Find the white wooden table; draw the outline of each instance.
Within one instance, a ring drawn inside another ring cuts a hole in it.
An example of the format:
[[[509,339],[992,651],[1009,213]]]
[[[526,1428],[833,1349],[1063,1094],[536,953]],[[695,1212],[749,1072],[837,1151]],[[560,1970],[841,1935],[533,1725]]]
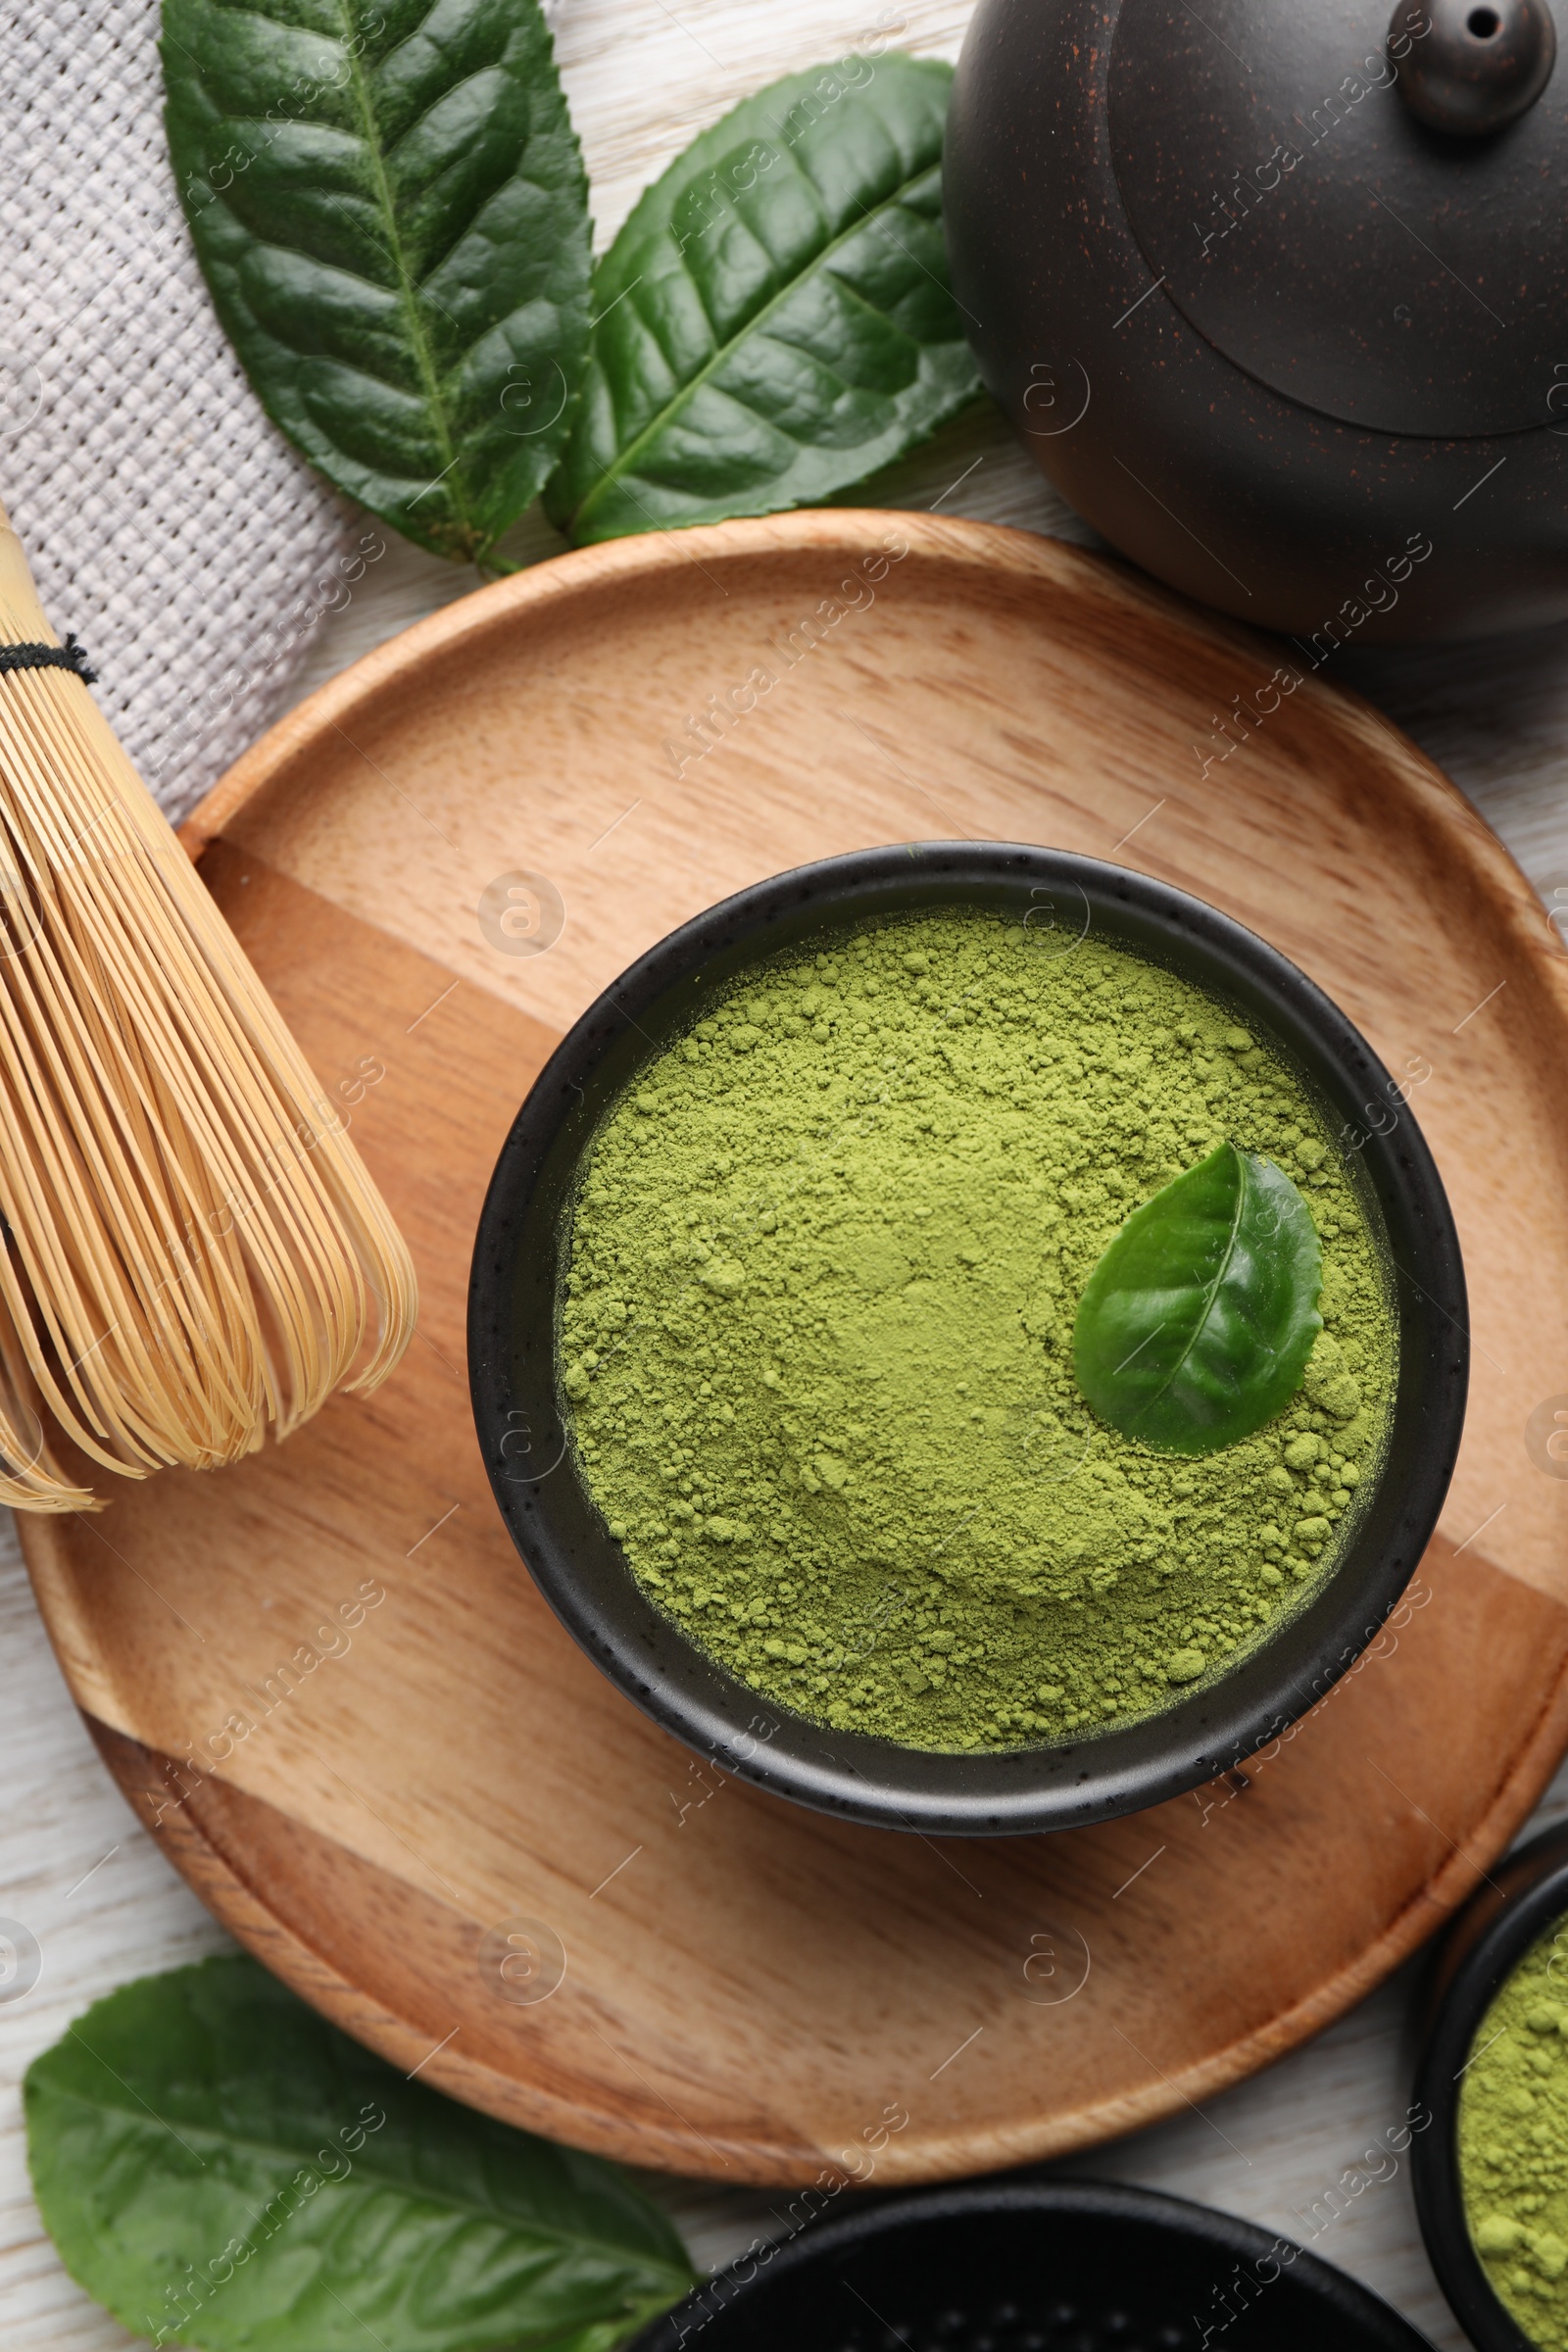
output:
[[[43,1948],[42,1976],[24,1999],[0,2003],[0,2342],[8,2352],[122,2352],[134,2342],[71,2284],[43,2234],[27,2186],[18,2085],[26,2065],[90,2001],[126,1980],[225,1947],[225,1939],[135,1824],[101,1768],[68,1697],[33,1607],[13,1537],[0,1531],[0,1916],[24,1921]],[[1423,2259],[1406,2179],[1371,2150],[1408,2099],[1409,1971],[1311,2046],[1206,2107],[1078,2160],[1070,2170],[1174,2189],[1293,2234],[1380,2290],[1446,2348],[1463,2345]],[[768,79],[840,55],[883,30],[920,53],[955,56],[970,10],[963,0],[563,0],[557,42],[593,183],[598,240],[608,240],[644,185],[698,130]],[[1343,676],[1381,703],[1452,775],[1499,832],[1544,898],[1568,879],[1568,629],[1474,648],[1348,657]],[[866,503],[931,508],[1089,541],[1092,536],[1044,485],[994,414],[962,419],[925,451],[874,484]],[[395,630],[474,585],[474,577],[392,541],[350,606],[324,621],[299,689],[304,693]],[[764,2197],[663,2182],[698,2258],[717,2263],[769,2223]],[[508,552],[542,559],[562,545],[545,523],[520,524]],[[1562,1773],[1539,1820],[1568,1813],[1568,1771]]]

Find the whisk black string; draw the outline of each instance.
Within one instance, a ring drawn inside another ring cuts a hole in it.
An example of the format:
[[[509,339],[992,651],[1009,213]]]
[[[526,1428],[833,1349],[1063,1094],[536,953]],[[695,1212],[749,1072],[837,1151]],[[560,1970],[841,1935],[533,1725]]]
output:
[[[0,647],[0,673],[29,669],[60,668],[72,671],[88,684],[95,682],[98,674],[89,664],[85,653],[73,632],[68,634],[64,646],[54,646],[41,643],[25,643]]]

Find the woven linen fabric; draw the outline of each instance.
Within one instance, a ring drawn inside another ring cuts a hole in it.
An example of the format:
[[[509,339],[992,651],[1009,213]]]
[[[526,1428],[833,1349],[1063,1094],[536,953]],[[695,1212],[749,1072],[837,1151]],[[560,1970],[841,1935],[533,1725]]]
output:
[[[97,698],[165,808],[180,815],[262,729],[278,707],[324,611],[340,610],[384,537],[293,452],[268,419],[215,318],[179,208],[164,136],[158,0],[53,0],[25,12],[0,8],[10,100],[5,155],[13,211],[0,276],[0,496],[29,556],[45,609],[58,632],[76,631],[98,674]]]
[[[343,597],[338,563],[366,526],[275,432],[246,381],[212,310],[177,201],[163,130],[158,0],[49,0],[41,11],[6,11],[4,44],[13,118],[6,144],[14,210],[0,278],[0,494],[30,560],[46,611],[58,632],[76,631],[98,674],[97,698],[163,806],[178,815],[266,724],[297,667],[325,596]]]

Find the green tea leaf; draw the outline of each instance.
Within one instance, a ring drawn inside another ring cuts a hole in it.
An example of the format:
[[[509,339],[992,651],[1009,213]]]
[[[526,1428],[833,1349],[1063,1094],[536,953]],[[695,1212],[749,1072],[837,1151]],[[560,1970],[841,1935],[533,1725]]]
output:
[[[1080,1301],[1074,1336],[1075,1371],[1081,1391],[1098,1414],[1122,1433],[1159,1450],[1201,1456],[1235,1443],[1276,1416],[1299,1387],[1321,1319],[1316,1306],[1322,1279],[1319,1241],[1305,1200],[1280,1168],[1226,1145],[1174,1180],[1127,1220],[1097,1265]]]
[[[337,485],[410,538],[454,560],[480,558],[537,494],[565,444],[585,364],[591,260],[586,180],[538,0],[163,0],[164,60],[170,150],[198,256],[221,322],[273,422]]]
[[[745,102],[696,141],[640,201],[597,270],[589,374],[570,446],[545,503],[577,544],[821,501],[898,458],[982,389],[949,284],[941,207],[941,154],[952,69],[896,53],[790,76]]]
[[[483,2352],[486,2347],[552,2347],[552,2352],[606,2352],[694,2283],[684,2251],[668,2221],[612,2167],[464,2109],[359,2047],[244,1956],[143,1979],[100,2001],[27,2071],[24,2099],[33,2183],[43,2219],[71,2275],[133,2333],[230,2352],[360,2352],[377,2340],[399,2352]]]

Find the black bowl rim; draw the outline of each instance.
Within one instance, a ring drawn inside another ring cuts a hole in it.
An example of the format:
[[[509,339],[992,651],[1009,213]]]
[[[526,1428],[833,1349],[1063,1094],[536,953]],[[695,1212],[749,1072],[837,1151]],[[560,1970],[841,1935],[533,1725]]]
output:
[[[495,1497],[529,1575],[571,1635],[633,1703],[714,1766],[798,1802],[865,1825],[939,1835],[1024,1835],[1131,1814],[1211,1781],[1275,1740],[1324,1695],[1373,1641],[1417,1569],[1447,1491],[1463,1426],[1469,1354],[1466,1291],[1457,1235],[1432,1153],[1407,1106],[1388,1132],[1368,1134],[1359,1156],[1364,1178],[1385,1200],[1397,1198],[1426,1248],[1399,1310],[1426,1333],[1424,1374],[1431,1396],[1419,1452],[1396,1497],[1380,1504],[1391,1524],[1377,1560],[1352,1582],[1343,1569],[1234,1668],[1155,1715],[1064,1744],[968,1754],[907,1749],[856,1733],[834,1733],[766,1700],[727,1675],[644,1597],[641,1607],[674,1633],[684,1673],[705,1688],[695,1698],[607,1612],[597,1611],[556,1543],[543,1485],[508,1473],[510,1332],[499,1299],[517,1261],[535,1181],[584,1093],[580,1083],[652,1006],[685,983],[695,990],[711,956],[787,918],[846,928],[882,910],[897,885],[940,886],[947,904],[1005,883],[1063,892],[1159,927],[1206,963],[1209,993],[1224,1001],[1228,968],[1276,1007],[1275,1049],[1298,1027],[1359,1103],[1403,1099],[1371,1047],[1330,998],[1279,950],[1200,899],[1133,869],[1033,845],[940,841],[892,845],[808,862],[732,894],[666,935],[622,972],[572,1026],[534,1082],[501,1150],[478,1224],[469,1286],[467,1351],[475,1428]],[[1291,1629],[1323,1613],[1310,1657],[1292,1669],[1276,1656]],[[624,1614],[638,1607],[628,1567]],[[1258,1693],[1243,1704],[1239,1686],[1257,1682]],[[1125,1761],[1127,1744],[1159,1752]]]
[[[1414,2083],[1416,2101],[1433,2119],[1412,2148],[1412,2182],[1419,2225],[1439,2283],[1465,2331],[1482,2352],[1540,2352],[1496,2295],[1471,2240],[1460,2183],[1457,2142],[1459,2082],[1482,2018],[1495,1994],[1523,1956],[1554,1921],[1568,1915],[1568,1822],[1547,1829],[1506,1857],[1453,1926],[1437,1954],[1429,1999],[1426,2033]]]
[[[835,2219],[811,2222],[784,2243],[746,2280],[733,2279],[727,2299],[720,2303],[714,2289],[726,2280],[726,2269],[695,2289],[636,2337],[629,2352],[673,2352],[698,2341],[708,2322],[774,2279],[822,2265],[878,2237],[951,2219],[1052,2216],[1095,2218],[1167,2230],[1211,2246],[1222,2260],[1232,2263],[1274,2264],[1276,2278],[1284,2270],[1325,2305],[1325,2318],[1358,2333],[1357,2352],[1431,2352],[1429,2341],[1403,2315],[1360,2282],[1290,2239],[1253,2223],[1168,2193],[1130,2184],[1070,2180],[979,2182],[872,2202]],[[1285,2248],[1296,2248],[1288,2267],[1279,2260]]]

